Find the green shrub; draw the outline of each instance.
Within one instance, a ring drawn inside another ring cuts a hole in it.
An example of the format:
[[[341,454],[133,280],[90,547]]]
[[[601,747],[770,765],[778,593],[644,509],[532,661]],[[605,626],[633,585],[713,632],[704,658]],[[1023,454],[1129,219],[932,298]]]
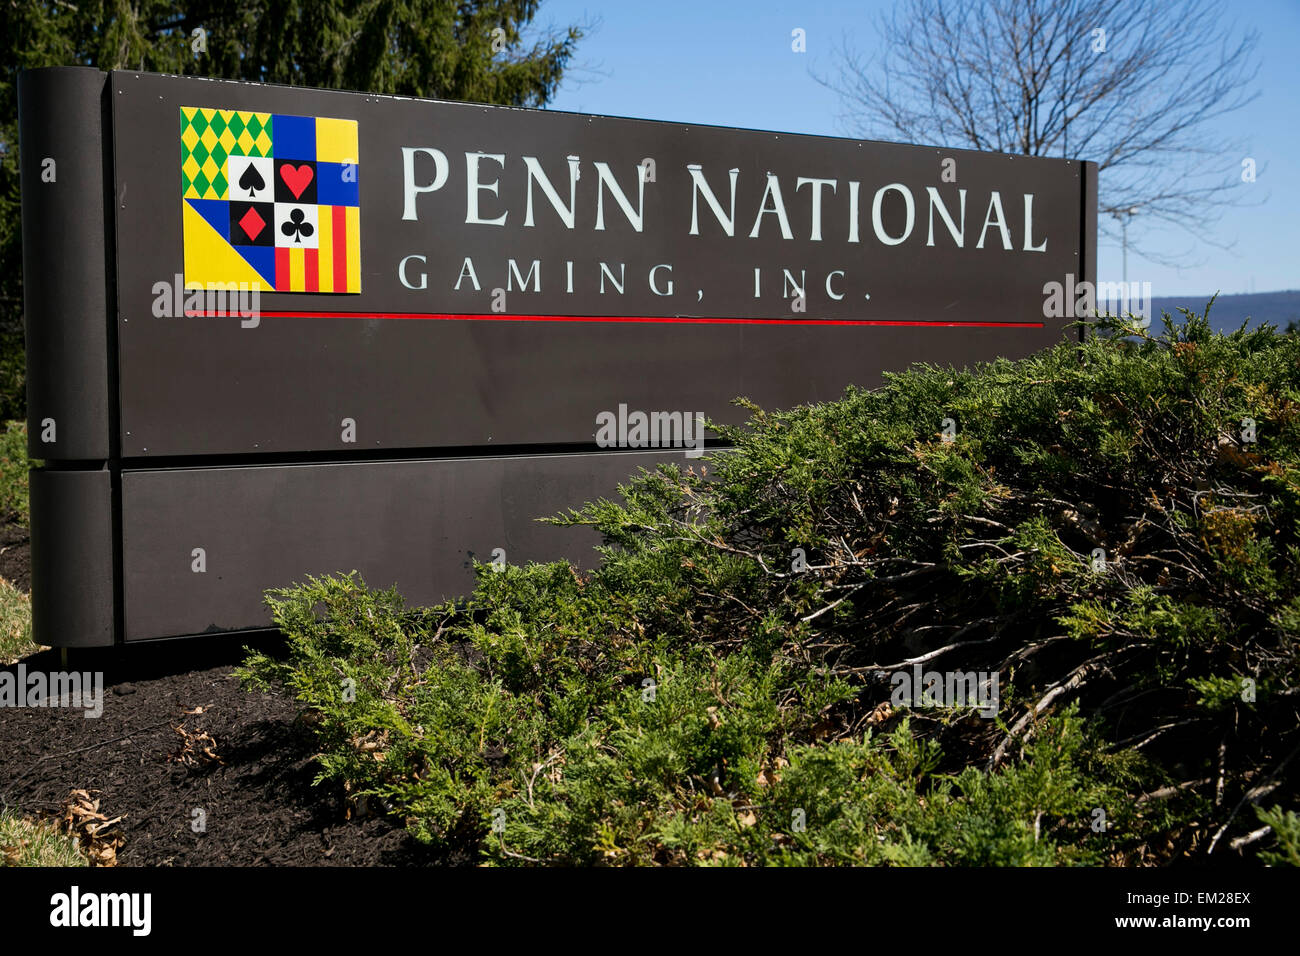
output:
[[[1300,817],[1293,811],[1283,811],[1279,806],[1267,809],[1257,808],[1257,816],[1262,823],[1272,828],[1274,839],[1274,847],[1261,852],[1260,857],[1264,862],[1273,865],[1300,866]]]
[[[684,863],[1004,863],[1018,865],[1099,860],[1109,840],[1087,838],[1090,810],[1119,793],[1085,777],[1076,756],[1083,743],[1080,720],[1073,713],[1049,722],[1024,759],[991,774],[971,768],[954,777],[936,774],[937,745],[913,736],[905,719],[884,738],[871,734],[819,742],[821,717],[853,693],[845,682],[739,649],[727,654],[619,635],[605,613],[611,602],[596,582],[580,583],[566,564],[484,571],[469,611],[407,611],[394,591],[371,592],[355,575],[314,580],[272,594],[272,611],[291,642],[287,661],[259,653],[250,657],[245,675],[255,686],[288,686],[303,704],[321,740],[320,780],[340,780],[355,799],[396,808],[419,837],[435,842],[471,838],[492,859],[574,865]],[[531,617],[510,606],[506,594],[537,599]]]
[[[622,503],[600,500],[552,520],[595,527],[605,540],[595,572],[554,564],[480,571],[465,605],[408,611],[393,592],[371,592],[355,577],[319,579],[269,596],[289,656],[250,658],[248,679],[292,688],[319,730],[322,776],[393,809],[425,840],[467,842],[495,862],[772,864],[776,863],[1007,864],[1171,862],[1231,847],[1208,834],[1247,826],[1233,810],[1260,774],[1277,779],[1272,798],[1294,803],[1296,723],[1290,698],[1300,657],[1300,339],[1266,330],[1213,335],[1204,317],[1189,315],[1157,335],[1119,323],[1096,323],[1086,341],[964,371],[921,366],[836,401],[774,413],[754,408],[747,426],[717,428],[733,449],[707,457],[698,472],[665,465],[621,487]],[[916,664],[939,671],[998,675],[997,720],[982,720],[967,707],[911,707],[891,694],[891,676]],[[958,423],[954,441],[941,434],[945,417]]]

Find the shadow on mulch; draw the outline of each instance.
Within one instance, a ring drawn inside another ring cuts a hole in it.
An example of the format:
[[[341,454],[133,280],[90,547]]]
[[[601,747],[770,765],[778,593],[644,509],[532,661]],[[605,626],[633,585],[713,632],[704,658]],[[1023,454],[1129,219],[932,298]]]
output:
[[[29,814],[56,811],[71,789],[98,790],[103,812],[111,817],[126,814],[118,827],[127,840],[117,855],[120,866],[282,865],[409,866],[474,864],[468,852],[436,852],[410,837],[401,826],[386,818],[348,819],[341,789],[329,784],[314,786],[314,736],[297,719],[294,703],[282,695],[242,690],[233,672],[247,644],[274,649],[279,637],[261,634],[69,652],[68,670],[103,673],[103,716],[88,719],[80,708],[0,708],[0,806]],[[189,766],[176,760],[184,741],[175,728],[183,725],[187,732],[210,734],[221,762]],[[46,651],[23,660],[28,672],[61,670],[58,651]],[[198,818],[205,822],[205,832],[193,831]]]

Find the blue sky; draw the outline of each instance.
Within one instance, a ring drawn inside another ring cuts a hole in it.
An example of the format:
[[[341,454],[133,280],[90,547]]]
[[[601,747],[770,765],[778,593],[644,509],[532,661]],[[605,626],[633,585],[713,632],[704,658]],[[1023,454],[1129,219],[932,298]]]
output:
[[[892,7],[890,0],[818,0],[817,4],[766,0],[668,0],[595,3],[585,0],[543,0],[538,22],[560,24],[599,21],[581,44],[576,64],[551,106],[560,110],[825,135],[848,135],[838,97],[813,77],[833,72],[842,35],[863,53],[873,53],[878,44],[874,13]],[[1253,157],[1261,171],[1256,184],[1240,191],[1251,204],[1229,209],[1209,231],[1218,243],[1232,245],[1225,251],[1176,231],[1150,231],[1143,241],[1167,254],[1188,253],[1179,269],[1150,262],[1129,251],[1129,280],[1151,281],[1154,296],[1300,289],[1300,58],[1295,51],[1300,32],[1299,0],[1232,0],[1227,28],[1259,30],[1257,99],[1215,126],[1213,135],[1240,145],[1224,158],[1225,169],[1239,169],[1242,157]],[[1121,257],[1119,243],[1101,239],[1099,279],[1120,279]],[[807,32],[807,53],[791,52],[791,31],[798,26]]]

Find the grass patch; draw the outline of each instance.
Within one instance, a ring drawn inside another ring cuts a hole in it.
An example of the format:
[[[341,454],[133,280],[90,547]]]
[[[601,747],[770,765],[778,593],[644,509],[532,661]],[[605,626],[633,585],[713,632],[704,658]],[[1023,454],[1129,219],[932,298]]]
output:
[[[77,840],[74,836],[60,832],[50,824],[35,822],[8,810],[0,811],[0,866],[73,867],[89,866],[88,859],[80,849]]]
[[[0,665],[12,663],[44,649],[31,640],[31,597],[0,576]]]
[[[27,434],[26,423],[21,421],[10,421],[5,423],[5,429],[0,434],[0,521],[17,523],[24,527],[29,525],[29,468],[40,463],[29,460],[27,452]]]

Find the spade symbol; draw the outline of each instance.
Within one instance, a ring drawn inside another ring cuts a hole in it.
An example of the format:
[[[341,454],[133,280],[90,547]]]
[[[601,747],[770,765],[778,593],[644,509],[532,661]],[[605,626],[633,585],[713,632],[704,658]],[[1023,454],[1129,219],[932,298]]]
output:
[[[239,187],[247,192],[251,195],[255,194],[266,188],[266,184],[262,176],[254,165],[250,163],[241,177],[238,182]]]
[[[290,221],[284,222],[281,227],[282,233],[287,237],[295,237],[295,241],[301,243],[303,237],[309,237],[313,234],[314,229],[310,222],[304,222],[305,214],[301,209],[295,208],[289,214]]]

